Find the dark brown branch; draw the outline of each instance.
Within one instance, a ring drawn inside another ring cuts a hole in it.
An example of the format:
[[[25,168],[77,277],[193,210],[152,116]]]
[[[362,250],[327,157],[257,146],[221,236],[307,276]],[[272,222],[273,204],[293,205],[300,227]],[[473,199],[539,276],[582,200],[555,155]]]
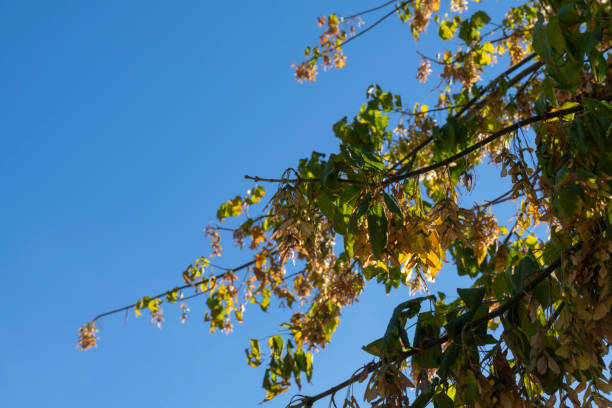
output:
[[[581,111],[583,106],[576,106],[571,108],[550,112],[525,119],[514,124],[506,127],[464,150],[446,159],[428,166],[404,173],[400,172],[385,179],[382,184],[387,185],[411,177],[423,174],[450,164],[463,157],[481,148],[491,142],[505,135],[515,131],[525,126],[545,120],[567,115]],[[261,181],[265,182],[284,183],[321,182],[321,178],[281,178],[277,179],[246,175],[243,177],[257,182]],[[414,156],[424,147],[433,140],[433,137],[428,137],[400,161],[401,162]],[[368,184],[361,181],[337,178],[335,181],[353,184],[359,184],[361,185]],[[410,170],[407,166],[399,170]]]
[[[402,165],[406,160],[411,159],[411,161],[409,165],[400,169],[400,171],[404,169],[411,169],[414,159],[420,150],[426,146],[433,141],[433,137],[431,136],[427,138],[414,148],[406,155],[391,168],[391,170],[395,169],[398,166]]]
[[[569,108],[550,112],[525,119],[504,128],[496,132],[466,149],[446,159],[412,171],[404,172],[400,172],[403,170],[410,170],[405,166],[399,173],[388,177],[383,181],[384,186],[410,177],[417,176],[448,165],[465,156],[479,149],[497,139],[521,128],[542,121],[576,113],[584,109],[581,105]],[[321,178],[282,178],[276,179],[245,175],[244,178],[256,181],[283,183],[320,182]],[[434,137],[428,137],[412,151],[401,160],[403,161],[417,154],[419,150],[432,141]],[[343,179],[337,178],[335,181],[353,184],[365,185],[369,183],[356,180]]]
[[[448,165],[481,148],[495,140],[503,136],[513,132],[521,128],[541,121],[568,115],[583,110],[583,106],[577,106],[570,108],[547,113],[522,120],[512,125],[506,127],[494,133],[488,137],[460,152],[442,161],[405,173],[401,173],[388,177],[383,183],[387,185],[410,177],[417,176]]]
[[[369,373],[380,367],[381,363],[372,361],[364,366],[362,370],[359,371],[355,374],[346,380],[327,390],[313,396],[303,396],[299,401],[297,405],[289,405],[285,408],[296,408],[303,407],[308,408],[312,407],[313,403],[321,399],[333,394],[342,389],[358,381],[363,378],[364,373]]]
[[[561,264],[561,259],[559,258],[543,270],[517,293],[511,297],[499,307],[481,318],[471,321],[464,326],[463,330],[471,330],[495,318],[499,317],[507,311],[525,295],[530,292],[541,282],[552,274]],[[285,408],[307,408],[312,407],[313,403],[319,400],[335,393],[339,390],[363,379],[363,376],[368,374],[376,370],[382,365],[381,361],[375,362],[373,361],[364,366],[363,370],[360,371],[346,380],[327,390],[313,396],[304,396],[300,398],[297,404],[289,405]],[[411,349],[401,354],[401,359],[403,360],[416,354],[426,349],[443,344],[449,340],[448,335],[444,335],[437,339],[425,343],[421,349]]]
[[[319,178],[292,178],[294,179],[288,178],[264,178],[262,177],[245,175],[244,178],[247,179],[252,180],[256,182],[261,182],[284,183],[296,183],[298,184],[302,182],[318,182],[322,180]]]

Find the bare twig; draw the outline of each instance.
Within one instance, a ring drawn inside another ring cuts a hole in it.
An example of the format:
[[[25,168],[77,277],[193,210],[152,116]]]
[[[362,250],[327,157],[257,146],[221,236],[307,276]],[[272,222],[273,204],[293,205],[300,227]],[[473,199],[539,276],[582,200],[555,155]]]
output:
[[[349,16],[343,17],[345,19],[351,19],[376,11],[386,7],[391,4],[396,2],[398,0],[393,0],[385,2],[381,5],[362,11]]]

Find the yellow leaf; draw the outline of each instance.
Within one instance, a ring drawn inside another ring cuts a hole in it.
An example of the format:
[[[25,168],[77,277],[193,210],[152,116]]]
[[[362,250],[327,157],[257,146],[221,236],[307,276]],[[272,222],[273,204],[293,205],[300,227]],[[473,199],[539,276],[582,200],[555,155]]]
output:
[[[487,248],[484,246],[483,246],[474,251],[477,251],[477,261],[478,265],[482,264],[487,255]]]
[[[400,252],[398,255],[398,262],[401,264],[403,264],[407,262],[411,259],[411,254],[404,252]]]

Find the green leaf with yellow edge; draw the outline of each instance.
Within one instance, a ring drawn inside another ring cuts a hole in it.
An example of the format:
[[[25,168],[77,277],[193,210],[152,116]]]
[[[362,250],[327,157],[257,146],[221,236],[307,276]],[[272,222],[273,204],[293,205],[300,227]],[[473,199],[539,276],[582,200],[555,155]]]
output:
[[[268,344],[272,352],[272,355],[276,358],[280,358],[283,348],[284,343],[284,339],[280,336],[279,335],[275,335],[275,336],[270,337],[268,341]]]
[[[447,40],[451,39],[454,35],[458,27],[459,18],[457,17],[450,21],[446,21],[446,20],[441,22],[438,31],[439,37],[443,40]]]
[[[262,294],[262,298],[259,302],[259,304],[262,310],[265,311],[267,310],[270,303],[270,289],[268,288],[264,288],[261,293]]]
[[[249,349],[244,349],[247,357],[247,363],[249,366],[256,367],[262,364],[261,355],[259,341],[256,339],[251,339],[250,342],[251,347],[249,351]]]
[[[483,28],[486,24],[490,22],[491,19],[487,13],[483,11],[477,11],[472,15],[470,19],[470,23],[476,28],[479,29]]]

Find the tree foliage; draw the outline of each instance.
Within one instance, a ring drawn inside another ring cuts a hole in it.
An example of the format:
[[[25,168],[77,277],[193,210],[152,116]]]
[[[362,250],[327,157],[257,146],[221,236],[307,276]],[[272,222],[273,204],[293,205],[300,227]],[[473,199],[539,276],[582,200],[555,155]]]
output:
[[[158,325],[163,321],[161,303],[179,303],[186,319],[188,297],[205,295],[210,330],[230,331],[234,322],[241,322],[244,308],[251,302],[266,311],[274,298],[293,310],[291,320],[282,324],[289,334],[271,336],[266,345],[252,339],[245,352],[249,366],[265,365],[263,385],[268,400],[313,376],[312,351],[326,346],[338,326],[342,309],[357,300],[367,282],[384,285],[387,291],[407,286],[411,293],[427,292],[397,305],[381,338],[364,340],[364,349],[375,357],[345,381],[317,395],[295,397],[290,407],[308,407],[352,383],[366,381],[365,401],[371,406],[502,407],[560,406],[611,406],[605,395],[612,391],[610,371],[605,362],[612,333],[612,107],[611,4],[604,0],[540,0],[509,7],[504,19],[496,22],[477,4],[456,0],[440,5],[439,0],[391,1],[352,16],[326,15],[317,20],[323,31],[318,45],[305,48],[305,60],[294,67],[297,81],[315,81],[318,67],[341,68],[346,64],[344,46],[388,18],[396,16],[408,25],[416,41],[427,28],[437,30],[441,44],[438,55],[423,56],[416,77],[424,83],[434,71],[440,77],[438,106],[403,106],[401,97],[374,84],[367,89],[365,102],[354,118],[342,118],[332,127],[340,148],[329,155],[313,152],[277,179],[246,177],[276,186],[265,206],[259,203],[266,193],[261,185],[222,204],[217,213],[218,222],[233,222],[232,227],[208,226],[213,252],[185,268],[183,285],[97,317],[80,329],[79,347],[86,349],[97,345],[97,319],[132,307],[137,315],[146,310]],[[469,207],[461,206],[479,172],[496,168],[511,187],[505,193]],[[473,286],[457,289],[458,298],[428,293],[427,282],[434,280],[445,262],[455,265],[458,274],[472,277]],[[222,255],[221,235],[229,231],[234,242],[253,255],[251,262],[212,275],[211,258]],[[516,211],[511,225],[500,224],[495,215],[496,205],[516,202]],[[506,70],[486,83],[498,61],[509,64]],[[377,11],[382,17],[366,26],[362,18]],[[344,402],[345,407],[360,406],[353,396]],[[535,234],[537,225],[546,227],[546,233]]]

